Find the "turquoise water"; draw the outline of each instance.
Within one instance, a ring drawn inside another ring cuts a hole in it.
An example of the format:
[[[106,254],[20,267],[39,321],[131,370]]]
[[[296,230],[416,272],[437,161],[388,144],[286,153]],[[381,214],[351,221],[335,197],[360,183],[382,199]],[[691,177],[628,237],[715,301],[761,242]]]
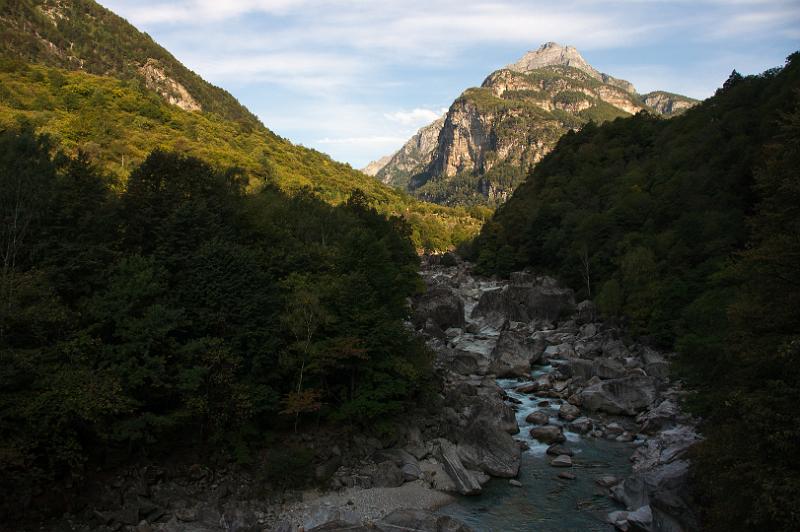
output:
[[[460,519],[477,531],[508,532],[526,531],[549,532],[578,531],[610,531],[614,528],[604,521],[608,513],[621,508],[608,498],[605,490],[596,485],[595,480],[606,475],[624,477],[630,473],[631,467],[629,459],[634,449],[632,444],[585,437],[566,431],[567,444],[575,453],[572,468],[554,468],[549,465],[549,457],[544,453],[547,447],[529,437],[530,425],[523,420],[533,410],[540,410],[536,403],[544,399],[516,393],[512,389],[522,383],[512,380],[498,380],[499,384],[512,396],[522,401],[517,416],[521,431],[515,438],[527,441],[531,446],[531,450],[523,452],[519,478],[524,487],[513,487],[504,479],[493,479],[479,496],[460,496],[456,502],[441,509],[439,513]],[[562,401],[548,399],[552,407],[541,409],[551,414],[551,423],[558,423],[557,412]],[[559,479],[557,474],[566,470],[576,475],[576,480]],[[547,371],[551,368],[541,368],[533,377]]]

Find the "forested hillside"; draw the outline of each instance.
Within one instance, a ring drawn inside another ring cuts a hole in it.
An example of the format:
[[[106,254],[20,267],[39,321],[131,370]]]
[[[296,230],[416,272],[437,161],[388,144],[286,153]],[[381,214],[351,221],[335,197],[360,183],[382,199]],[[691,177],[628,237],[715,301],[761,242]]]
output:
[[[113,191],[110,178],[83,156],[73,158],[54,152],[47,138],[25,129],[0,133],[0,206],[2,258],[0,333],[0,515],[58,508],[89,474],[145,456],[155,461],[175,450],[205,449],[209,455],[229,455],[246,464],[274,431],[292,431],[309,421],[381,432],[389,419],[419,398],[430,375],[429,352],[403,329],[408,297],[419,291],[418,262],[406,221],[378,214],[359,191],[336,208],[307,192],[288,196],[271,185],[254,194],[245,194],[246,176],[238,169],[216,170],[197,158],[156,150],[132,171],[126,184]]]
[[[343,202],[358,187],[382,213],[403,215],[412,225],[414,245],[419,249],[444,249],[476,233],[480,222],[463,209],[453,210],[425,204],[381,184],[315,150],[296,145],[274,134],[228,93],[204,81],[146,35],[92,0],[65,2],[58,0],[0,0],[0,128],[30,126],[48,135],[61,148],[74,157],[81,151],[106,172],[124,181],[132,168],[140,164],[153,149],[162,148],[197,156],[221,168],[234,165],[246,170],[252,190],[268,182],[291,194],[307,186],[327,202],[335,204]]]
[[[139,31],[125,20],[91,0],[0,0],[0,49],[5,57],[71,70],[78,70],[119,79],[145,81],[143,67],[150,62],[186,89],[202,110],[251,128],[261,127],[260,122],[228,92],[207,82],[183,65],[148,35]]]
[[[472,252],[482,272],[504,274],[527,266],[556,273],[597,303],[604,316],[627,321],[634,331],[660,346],[673,347],[682,355],[680,373],[695,391],[690,403],[704,419],[705,442],[698,447],[695,459],[695,488],[709,530],[797,530],[799,526],[800,460],[795,451],[800,440],[800,349],[800,97],[800,54],[794,53],[784,67],[746,78],[734,73],[715,96],[673,120],[663,120],[645,113],[567,134],[482,230]]]

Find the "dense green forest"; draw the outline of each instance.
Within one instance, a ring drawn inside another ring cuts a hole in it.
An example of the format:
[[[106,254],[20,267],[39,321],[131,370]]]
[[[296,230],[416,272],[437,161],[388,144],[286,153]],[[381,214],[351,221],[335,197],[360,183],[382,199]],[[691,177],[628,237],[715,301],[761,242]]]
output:
[[[696,391],[689,404],[703,419],[702,429],[707,439],[696,449],[694,478],[698,502],[709,530],[800,530],[800,457],[797,453],[800,433],[800,174],[800,54],[794,53],[783,68],[744,78],[735,71],[716,95],[677,118],[666,121],[644,113],[566,135],[482,230],[471,252],[482,272],[504,274],[527,266],[556,273],[596,301],[604,316],[625,320],[636,333],[663,347],[673,347],[681,354],[679,372]]]
[[[124,185],[116,183],[81,154],[74,158],[57,152],[49,139],[25,128],[0,132],[0,242],[2,253],[0,334],[0,514],[29,506],[44,509],[41,497],[57,497],[59,486],[77,486],[88,472],[130,461],[138,456],[162,457],[177,449],[200,448],[246,460],[271,431],[291,431],[307,422],[378,431],[427,389],[430,370],[429,352],[403,328],[408,298],[419,291],[418,262],[407,221],[378,213],[358,189],[340,206],[331,206],[307,190],[289,196],[271,185],[246,195],[247,175],[235,167],[219,170],[192,156],[156,150],[134,169]]]

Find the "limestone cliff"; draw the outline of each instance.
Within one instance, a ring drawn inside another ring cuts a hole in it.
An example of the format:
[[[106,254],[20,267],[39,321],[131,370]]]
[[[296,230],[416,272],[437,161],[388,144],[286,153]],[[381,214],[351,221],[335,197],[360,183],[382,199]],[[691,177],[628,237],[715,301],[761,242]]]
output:
[[[144,80],[147,87],[157,93],[169,103],[188,111],[198,111],[203,110],[201,106],[183,85],[179,82],[167,75],[162,64],[158,60],[149,58],[144,65],[139,68],[139,71]]]
[[[422,128],[396,153],[391,156],[389,161],[374,175],[384,183],[400,188],[406,188],[411,177],[426,170],[430,164],[434,151],[437,147],[440,133],[445,121],[443,117]]]
[[[392,158],[392,155],[386,155],[376,160],[371,162],[361,170],[363,173],[372,177],[376,176],[378,172],[386,166]]]
[[[670,117],[678,115],[684,112],[688,109],[699,103],[697,100],[680,95],[662,91],[655,91],[644,95],[643,94],[642,99],[646,105],[664,116]]]
[[[378,172],[377,178],[427,200],[447,204],[502,203],[524,177],[529,169],[540,161],[567,131],[580,128],[589,121],[600,122],[631,115],[644,110],[668,116],[681,112],[697,102],[689,98],[662,92],[639,96],[631,83],[600,72],[590,65],[575,48],[550,42],[526,54],[518,61],[489,75],[480,87],[468,89],[452,104],[444,118],[423,129]]]

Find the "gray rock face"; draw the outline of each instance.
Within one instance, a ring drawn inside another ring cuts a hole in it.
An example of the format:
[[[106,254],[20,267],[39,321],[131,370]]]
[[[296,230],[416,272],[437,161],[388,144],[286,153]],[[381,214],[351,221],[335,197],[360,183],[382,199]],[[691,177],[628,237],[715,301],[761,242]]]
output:
[[[384,183],[404,190],[413,176],[424,171],[431,162],[435,150],[437,146],[439,136],[445,121],[443,116],[430,124],[421,128],[402,148],[392,155],[369,164],[368,168],[378,168],[373,175]]]
[[[531,286],[523,285],[509,285],[498,290],[488,291],[483,293],[472,313],[472,317],[483,317],[496,320],[498,316],[509,321],[528,322],[537,319],[553,321],[564,315],[572,312],[575,306],[573,290],[559,287],[556,281],[551,278],[542,277],[536,279],[536,284]]]
[[[515,330],[509,329],[502,331],[495,347],[491,355],[491,360],[488,371],[495,374],[499,377],[524,377],[530,375],[531,364],[539,360],[543,351],[543,345],[531,338],[527,329],[522,328]]]
[[[660,433],[638,449],[632,458],[634,465],[634,474],[612,488],[612,496],[633,512],[647,505],[652,513],[652,525],[647,525],[645,520],[637,517],[633,520],[642,530],[674,532],[697,529],[697,522],[691,507],[685,497],[689,473],[689,463],[685,456],[690,447],[700,439],[692,427],[680,426]]]
[[[640,413],[635,420],[641,425],[641,432],[651,435],[656,434],[657,432],[675,424],[680,412],[679,405],[672,399],[666,399],[650,410]]]
[[[468,428],[463,442],[459,443],[458,448],[459,455],[464,463],[472,469],[477,469],[495,477],[514,477],[518,475],[520,464],[520,448],[511,436],[507,433],[499,431],[491,425],[483,423],[475,423]]]
[[[426,293],[419,297],[414,307],[414,322],[417,327],[422,327],[429,319],[443,331],[452,327],[461,328],[465,325],[464,303],[451,291],[445,288],[431,288]]]
[[[481,484],[471,471],[468,470],[462,462],[457,449],[455,445],[448,441],[443,439],[438,439],[435,443],[434,457],[443,465],[445,471],[452,481],[457,491],[462,494],[467,495],[477,494],[481,492]]]
[[[654,91],[641,96],[644,103],[658,112],[663,115],[669,117],[675,116],[681,114],[690,108],[698,104],[698,101],[684,96],[661,91]]]
[[[591,411],[599,411],[612,414],[635,415],[646,408],[655,400],[656,394],[655,386],[650,378],[641,376],[633,376],[620,379],[615,379],[603,381],[583,389],[577,395],[582,407]]]

